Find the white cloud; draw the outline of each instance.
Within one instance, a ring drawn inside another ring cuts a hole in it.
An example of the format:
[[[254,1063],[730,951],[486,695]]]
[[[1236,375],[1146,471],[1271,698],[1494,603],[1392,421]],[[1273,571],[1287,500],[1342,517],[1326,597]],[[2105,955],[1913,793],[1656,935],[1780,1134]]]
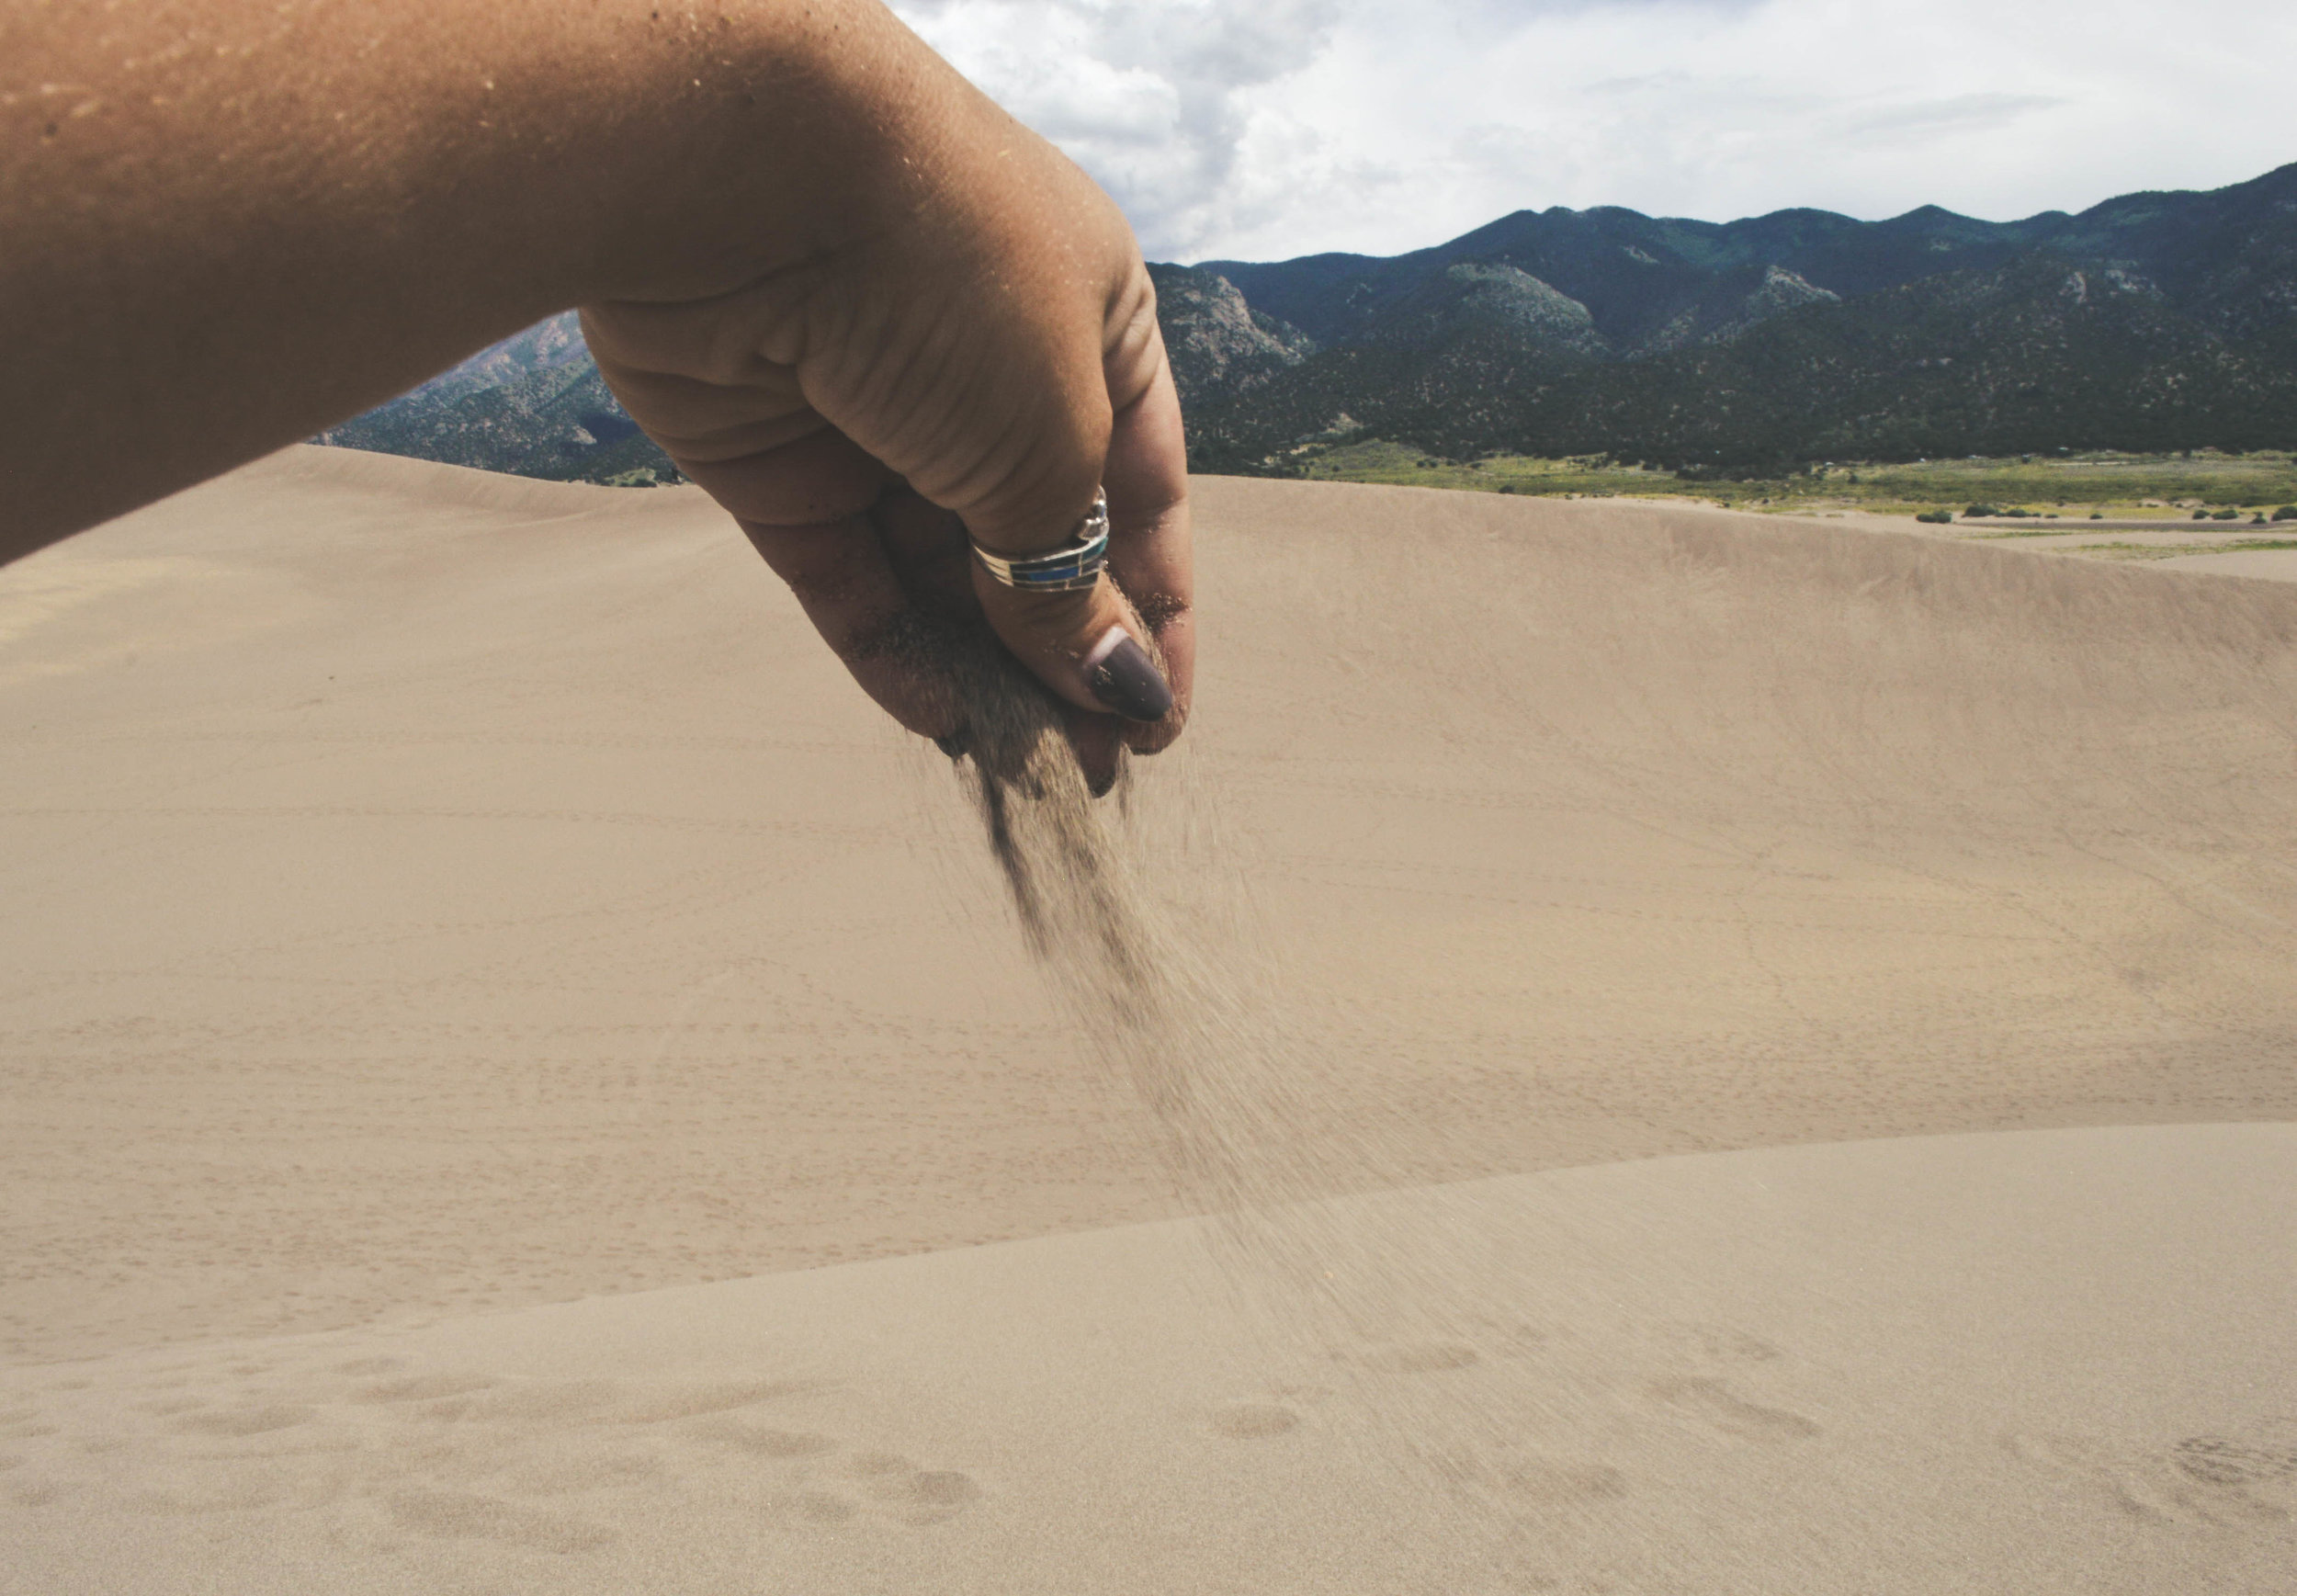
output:
[[[1274,258],[1331,248],[1386,254],[1436,243],[1517,209],[1610,204],[1715,220],[1803,205],[1879,218],[1930,203],[1992,219],[2081,207],[2133,188],[2219,187],[2297,158],[2281,82],[2297,51],[2297,9],[2239,0],[897,0],[896,9],[978,83],[1080,160],[1125,206],[1152,258]]]
[[[2045,95],[1996,93],[1959,95],[1860,108],[1839,118],[1844,136],[1881,144],[1921,133],[1940,134],[1991,131],[2008,128],[2031,113],[2054,109],[2069,102]]]
[[[1216,0],[919,0],[895,8],[941,51],[1020,118],[1063,147],[1122,201],[1145,238],[1171,246],[1218,233],[1252,115],[1245,94],[1302,71],[1327,46],[1347,0],[1260,0],[1250,7]]]

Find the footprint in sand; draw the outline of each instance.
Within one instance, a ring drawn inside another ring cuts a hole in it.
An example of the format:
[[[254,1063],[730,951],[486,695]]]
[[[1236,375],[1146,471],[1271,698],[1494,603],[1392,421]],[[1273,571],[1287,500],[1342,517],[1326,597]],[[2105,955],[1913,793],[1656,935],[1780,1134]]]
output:
[[[1665,1339],[1694,1353],[1701,1360],[1712,1364],[1742,1364],[1774,1361],[1782,1355],[1779,1348],[1749,1333],[1726,1325],[1693,1322],[1676,1322],[1664,1327]]]
[[[2016,1434],[2005,1438],[2009,1450],[2031,1464],[2086,1481],[2127,1516],[2147,1522],[2227,1527],[2260,1527],[2297,1520],[2297,1424],[2271,1424],[2257,1435],[2198,1435],[2153,1451],[2079,1436]]]
[[[370,1384],[352,1393],[347,1399],[359,1404],[393,1404],[435,1401],[488,1389],[498,1382],[484,1376],[436,1373]]]
[[[550,1459],[526,1463],[503,1477],[503,1488],[517,1496],[554,1496],[626,1488],[661,1475],[664,1460],[650,1452],[611,1452],[571,1459]]]
[[[734,1450],[774,1459],[785,1460],[821,1455],[834,1450],[837,1443],[830,1437],[809,1432],[792,1432],[731,1418],[700,1421],[689,1429],[692,1434]]]
[[[281,1486],[267,1481],[243,1481],[195,1489],[138,1491],[127,1499],[130,1510],[149,1517],[198,1516],[256,1511],[277,1506],[288,1500],[290,1493]]]
[[[397,1372],[406,1366],[405,1360],[392,1356],[372,1356],[352,1360],[334,1366],[333,1372],[341,1375],[354,1376],[370,1376]]]
[[[1514,1462],[1505,1469],[1501,1478],[1511,1493],[1534,1502],[1548,1503],[1618,1499],[1629,1494],[1627,1477],[1616,1468],[1598,1464],[1536,1459]]]
[[[2170,1461],[2182,1474],[2207,1484],[2246,1487],[2297,1480],[2297,1439],[2260,1443],[2214,1436],[2189,1437],[2171,1449]]]
[[[1436,1373],[1467,1368],[1482,1361],[1477,1348],[1459,1342],[1437,1341],[1433,1342],[1397,1344],[1376,1348],[1360,1356],[1359,1361],[1365,1368],[1380,1373],[1404,1375]]]
[[[605,1409],[621,1398],[621,1388],[609,1380],[577,1382],[543,1382],[491,1387],[470,1398],[458,1416],[469,1421],[521,1424],[580,1420]]]
[[[1448,1484],[1475,1493],[1495,1505],[1530,1506],[1538,1509],[1621,1498],[1630,1494],[1629,1477],[1616,1467],[1582,1459],[1559,1458],[1505,1444],[1491,1451],[1462,1447],[1429,1449],[1420,1454],[1422,1461]]]
[[[912,1523],[936,1522],[954,1516],[981,1495],[979,1485],[968,1476],[955,1470],[923,1470],[897,1455],[871,1453],[856,1455],[848,1466],[848,1472],[861,1482],[863,1492]]]
[[[1211,1419],[1211,1427],[1216,1433],[1231,1439],[1245,1440],[1264,1439],[1287,1433],[1298,1428],[1299,1417],[1290,1409],[1273,1405],[1255,1404],[1235,1404],[1216,1411]]]
[[[1725,1433],[1760,1442],[1777,1443],[1812,1437],[1821,1433],[1820,1427],[1810,1420],[1788,1410],[1751,1402],[1735,1394],[1719,1379],[1698,1377],[1664,1382],[1650,1387],[1653,1396],[1669,1406],[1698,1418]]]
[[[302,1406],[267,1405],[210,1413],[195,1413],[175,1419],[171,1427],[178,1432],[228,1437],[246,1437],[308,1424],[315,1416],[312,1409]]]
[[[808,1490],[770,1498],[764,1507],[764,1516],[771,1522],[797,1526],[843,1524],[854,1519],[861,1510],[857,1503],[828,1491]]]
[[[630,1401],[617,1416],[627,1423],[640,1424],[703,1417],[814,1390],[815,1382],[784,1380],[713,1384],[644,1395]]]
[[[35,1508],[46,1506],[66,1495],[74,1488],[71,1484],[50,1480],[28,1480],[11,1489],[6,1498],[19,1507]]]
[[[185,1519],[318,1509],[334,1522],[334,1533],[371,1540],[494,1543],[550,1555],[579,1556],[617,1543],[618,1530],[578,1503],[613,1500],[698,1466],[749,1485],[765,1520],[798,1532],[852,1523],[929,1527],[968,1511],[986,1495],[976,1477],[885,1451],[854,1453],[837,1438],[791,1422],[774,1405],[823,1389],[818,1381],[771,1379],[685,1382],[522,1380],[365,1356],[310,1370],[302,1386],[213,1400],[151,1392],[133,1406],[149,1428],[130,1442],[153,1451],[154,1463],[189,1466],[164,1477],[117,1482],[117,1505],[145,1516]],[[0,1461],[7,1484],[0,1501],[40,1507],[75,1485],[40,1477],[12,1454]],[[39,1408],[20,1401],[0,1411],[0,1420],[19,1435],[52,1429]],[[1281,1423],[1246,1421],[1242,1432],[1273,1432],[1294,1422],[1284,1412]],[[246,1467],[214,1471],[209,1457],[236,1459]],[[314,1464],[311,1452],[341,1452],[341,1457]]]
[[[1518,1359],[1539,1354],[1555,1337],[1551,1328],[1520,1319],[1477,1316],[1477,1321],[1487,1333],[1482,1339],[1494,1358]]]
[[[570,1554],[600,1549],[618,1539],[614,1530],[577,1520],[536,1511],[492,1498],[466,1492],[434,1489],[408,1489],[392,1494],[387,1503],[392,1522],[402,1529],[436,1540],[479,1539],[501,1542],[546,1552]]]
[[[54,1426],[43,1422],[40,1409],[27,1407],[0,1411],[0,1436],[32,1438],[55,1433]]]

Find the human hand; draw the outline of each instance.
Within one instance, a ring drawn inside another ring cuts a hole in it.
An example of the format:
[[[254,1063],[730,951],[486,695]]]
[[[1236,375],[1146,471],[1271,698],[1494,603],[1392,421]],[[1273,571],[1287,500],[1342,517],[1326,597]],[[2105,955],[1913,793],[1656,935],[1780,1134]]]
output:
[[[1194,657],[1187,491],[1181,417],[1137,246],[1115,205],[1058,153],[993,107],[919,43],[900,74],[878,74],[861,97],[876,123],[847,142],[822,138],[843,164],[809,215],[750,252],[583,309],[584,330],[603,374],[639,424],[734,516],[866,691],[908,729],[942,741],[963,737],[962,712],[937,635],[979,617],[1069,707],[1069,737],[1096,791],[1114,780],[1120,745],[1151,753],[1177,737],[1186,713]],[[1107,573],[1090,592],[1034,594],[1001,586],[967,553],[965,533],[1001,554],[1023,555],[1066,542],[1099,486],[1106,487],[1112,531]],[[1134,670],[1130,693],[1106,656],[1126,639],[1161,664],[1168,703]]]

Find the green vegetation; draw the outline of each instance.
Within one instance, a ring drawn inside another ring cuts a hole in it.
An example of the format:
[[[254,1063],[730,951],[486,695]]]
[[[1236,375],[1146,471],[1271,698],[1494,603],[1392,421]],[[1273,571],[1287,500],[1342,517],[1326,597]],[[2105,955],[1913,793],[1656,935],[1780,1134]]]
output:
[[[2097,529],[2083,526],[2010,530],[1992,530],[1967,534],[1972,540],[2025,539],[2065,537],[2078,532],[2087,533]]]
[[[1842,461],[1766,481],[1703,481],[1593,456],[1549,459],[1512,456],[1452,460],[1400,445],[1363,439],[1318,447],[1296,457],[1296,474],[1308,479],[1567,498],[1691,499],[1743,510],[1780,514],[1904,515],[1929,526],[1964,525],[1959,536],[1974,540],[2042,540],[2057,550],[2109,560],[2154,560],[2192,554],[2297,549],[2297,539],[2234,536],[2226,522],[2297,521],[2297,453],[2282,451],[2236,455],[2207,450],[2153,455],[2091,453],[2050,458],[2031,456],[1895,464]],[[2178,542],[2095,542],[2101,522],[2157,526]]]
[[[1438,458],[1405,446],[1366,439],[1307,450],[1298,462],[1299,475],[1310,479],[1555,496],[1688,493],[1712,497],[1712,489],[1681,483],[1670,472],[1619,466],[1601,457],[1553,460],[1517,457],[1495,457],[1472,461]]]
[[[1688,497],[1750,510],[1936,515],[1943,504],[1965,504],[1968,516],[2143,519],[2178,526],[2191,516],[2234,518],[2247,509],[2297,521],[2297,458],[2288,451],[2135,455],[2105,452],[1899,463],[1837,462],[1790,474],[1742,481],[1686,480],[1674,473],[1590,456],[1549,459],[1501,455],[1474,460],[1444,459],[1400,444],[1360,439],[1308,447],[1295,458],[1294,470],[1308,479],[1568,497]]]
[[[2261,341],[2227,335],[2176,310],[2120,267],[2027,254],[1990,270],[1953,271],[1848,299],[1816,300],[1714,331],[1706,340],[1662,349],[1624,347],[1548,316],[1556,290],[1523,274],[1516,306],[1423,283],[1348,343],[1323,347],[1244,389],[1203,383],[1185,392],[1193,470],[1288,477],[1302,451],[1364,438],[1383,438],[1435,459],[1601,455],[1720,481],[1771,481],[1828,459],[1906,461],[2103,449],[2148,453],[2202,447],[2246,450],[2283,447],[2297,437],[2297,365]],[[1212,332],[1173,325],[1167,345],[1184,347]]]
[[[2297,436],[2297,163],[2253,182],[2208,194],[2148,194],[2010,223],[1982,222],[1930,209],[1876,224],[1803,209],[1718,225],[1650,218],[1614,207],[1519,212],[1443,245],[1386,259],[1329,254],[1273,264],[1215,261],[1178,269],[1163,331],[1186,412],[1193,470],[1288,477],[1302,450],[1378,437],[1435,460],[1601,455],[1722,482],[1775,481],[1826,459],[1904,461],[2092,450],[2282,449]]]

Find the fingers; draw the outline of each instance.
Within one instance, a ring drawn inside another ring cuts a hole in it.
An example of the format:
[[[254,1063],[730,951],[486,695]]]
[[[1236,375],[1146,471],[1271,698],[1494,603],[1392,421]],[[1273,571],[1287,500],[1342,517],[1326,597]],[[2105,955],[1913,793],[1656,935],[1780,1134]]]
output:
[[[1095,798],[1105,796],[1115,786],[1125,751],[1120,730],[1126,723],[1111,714],[1088,712],[1063,705],[1064,733],[1086,779],[1089,791]]]
[[[973,589],[989,622],[1008,649],[1059,697],[1077,707],[1107,712],[1117,707],[1104,702],[1091,679],[1123,639],[1144,640],[1144,630],[1105,575],[1089,591],[1043,592],[1003,586],[976,561],[972,572]]]
[[[906,729],[931,739],[946,739],[961,728],[961,710],[955,698],[949,624],[912,604],[867,518],[854,517],[810,525],[776,525],[742,521],[742,529],[771,568],[787,583],[812,624],[866,692]]]
[[[1124,721],[1124,741],[1137,753],[1160,752],[1182,733],[1192,698],[1195,651],[1192,535],[1182,413],[1160,339],[1156,347],[1156,374],[1139,400],[1115,413],[1104,477],[1113,526],[1109,572],[1138,616],[1173,698],[1171,710],[1154,721]]]
[[[911,605],[925,617],[969,629],[980,626],[983,616],[970,582],[974,561],[966,529],[960,518],[911,492],[896,492],[870,515],[893,572]],[[1073,705],[1063,705],[1063,729],[1094,796],[1104,794],[1115,785],[1123,749],[1122,720],[1111,714],[1089,712]]]
[[[1014,654],[1071,706],[1120,714],[1124,742],[1139,752],[1155,753],[1180,735],[1194,665],[1193,597],[1184,450],[1178,401],[1159,345],[1152,377],[1141,396],[1115,413],[1103,471],[1112,524],[1108,575],[1089,592],[1039,593],[1006,587],[977,568],[974,588],[992,626]],[[1036,540],[1039,549],[1056,543],[1068,528]]]
[[[958,701],[954,657],[983,618],[969,586],[970,549],[960,521],[914,494],[897,492],[867,516],[814,525],[786,526],[744,523],[742,528],[772,569],[788,583],[812,623],[865,691],[907,729],[961,753],[966,707]],[[1064,730],[1092,794],[1102,796],[1114,787],[1123,749],[1115,716],[1069,708],[1064,714]]]

